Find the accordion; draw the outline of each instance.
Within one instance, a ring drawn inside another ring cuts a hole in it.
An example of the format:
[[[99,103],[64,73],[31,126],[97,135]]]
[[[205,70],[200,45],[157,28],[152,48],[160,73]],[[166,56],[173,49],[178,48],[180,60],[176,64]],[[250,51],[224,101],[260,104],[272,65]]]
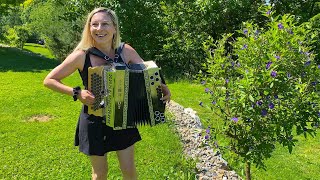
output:
[[[127,65],[123,63],[114,63],[114,65],[104,66],[90,67],[88,71],[88,89],[94,94],[95,98],[94,104],[88,107],[88,113],[96,116],[105,117],[106,121],[106,124],[116,130],[137,127],[137,125],[148,125],[152,126],[165,121],[164,110],[165,112],[165,104],[160,99],[162,96],[160,70],[153,61],[147,61],[141,64],[133,64]]]

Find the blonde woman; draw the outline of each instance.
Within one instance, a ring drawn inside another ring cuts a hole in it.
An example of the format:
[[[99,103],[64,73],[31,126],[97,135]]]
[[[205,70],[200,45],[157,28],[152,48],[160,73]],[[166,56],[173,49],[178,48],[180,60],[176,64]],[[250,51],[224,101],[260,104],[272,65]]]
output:
[[[111,151],[116,151],[123,177],[123,179],[137,179],[137,174],[134,159],[134,144],[142,139],[137,128],[133,128],[122,130],[114,130],[110,127],[106,126],[103,118],[87,114],[88,106],[93,104],[95,97],[88,89],[88,67],[100,66],[106,64],[105,60],[87,53],[88,48],[94,47],[98,49],[113,60],[120,45],[120,34],[118,20],[116,14],[112,10],[105,8],[96,8],[88,16],[83,32],[81,40],[73,52],[59,65],[50,72],[44,80],[44,85],[52,90],[72,96],[76,100],[78,99],[84,104],[78,121],[75,138],[75,145],[78,146],[80,151],[89,156],[92,167],[92,179],[106,179],[108,170],[107,153]],[[123,61],[128,64],[134,64],[143,62],[143,60],[133,48],[129,45],[125,44],[117,61]],[[61,80],[68,76],[78,70],[83,82],[85,89],[82,90],[78,87],[74,88],[62,83]],[[162,100],[167,103],[170,99],[170,92],[166,85],[162,84],[163,96]]]

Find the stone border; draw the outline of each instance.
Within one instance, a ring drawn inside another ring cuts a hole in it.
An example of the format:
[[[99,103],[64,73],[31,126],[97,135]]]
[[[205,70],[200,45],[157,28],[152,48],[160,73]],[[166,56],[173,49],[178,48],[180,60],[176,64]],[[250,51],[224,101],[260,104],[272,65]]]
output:
[[[175,118],[174,119],[175,128],[179,135],[183,144],[183,149],[184,153],[187,157],[191,158],[196,161],[196,168],[197,170],[196,179],[202,180],[221,179],[225,180],[228,179],[235,180],[242,179],[233,171],[229,170],[228,164],[222,157],[218,149],[214,149],[207,144],[203,135],[200,135],[205,131],[202,126],[200,119],[196,114],[197,113],[190,108],[185,108],[177,103],[171,100],[166,106],[169,112],[173,114]]]

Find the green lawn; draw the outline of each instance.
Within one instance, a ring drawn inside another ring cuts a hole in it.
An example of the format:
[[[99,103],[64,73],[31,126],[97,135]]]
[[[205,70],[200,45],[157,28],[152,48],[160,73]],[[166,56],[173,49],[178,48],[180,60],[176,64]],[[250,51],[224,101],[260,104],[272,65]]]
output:
[[[0,47],[0,94],[2,106],[0,108],[0,179],[91,179],[91,168],[88,158],[80,152],[73,144],[75,128],[81,106],[80,102],[73,102],[71,97],[57,93],[45,88],[42,84],[44,78],[52,68],[58,64],[56,61],[26,53],[14,48],[6,48]],[[182,155],[182,145],[178,137],[173,130],[170,118],[168,123],[154,127],[141,127],[140,131],[143,140],[136,144],[136,159],[137,169],[139,173],[139,179],[190,179],[194,170],[194,163],[185,159]],[[115,153],[109,153],[108,157],[109,163],[109,179],[121,179],[121,175]],[[64,80],[64,83],[74,86],[81,84],[79,75],[76,73]],[[28,122],[34,117],[40,117],[38,116],[52,118],[47,122]],[[31,47],[30,51],[35,50]]]
[[[42,80],[51,69],[59,63],[56,61],[26,53],[14,48],[0,48],[0,94],[2,105],[0,109],[0,179],[90,179],[91,168],[87,157],[79,152],[73,145],[74,132],[81,105],[78,101],[73,103],[72,98],[52,91],[43,87]],[[155,179],[190,179],[194,170],[194,162],[185,160],[182,154],[182,148],[178,136],[174,133],[170,119],[168,123],[155,127],[141,127],[140,130],[143,140],[136,145],[136,161],[140,179],[144,180]],[[309,138],[299,137],[299,141],[291,154],[283,147],[278,146],[272,157],[266,161],[267,171],[252,168],[253,179],[277,179],[281,180],[292,179],[320,179],[320,134],[315,138]],[[190,83],[186,81],[172,82],[168,84],[173,94],[172,99],[185,107],[190,107],[197,111],[204,125],[215,127],[222,124],[208,108],[200,107],[199,103],[209,98],[204,92],[204,88],[198,83]],[[119,168],[115,153],[109,153],[110,168],[109,179],[121,179]],[[63,81],[72,86],[81,85],[80,76],[76,73]],[[47,122],[28,122],[32,116],[43,116],[52,118]],[[45,50],[38,50],[44,47],[36,45],[28,45],[29,51],[42,52],[44,56],[50,57]],[[219,137],[219,143],[223,143],[224,137]],[[235,165],[235,169],[240,169],[240,165]],[[232,163],[232,158],[226,160]],[[243,173],[238,170],[238,174]]]
[[[44,45],[37,44],[31,43],[25,43],[25,44],[23,48],[24,50],[37,54],[41,55],[48,58],[53,59],[54,57],[50,51],[46,48],[44,48]]]

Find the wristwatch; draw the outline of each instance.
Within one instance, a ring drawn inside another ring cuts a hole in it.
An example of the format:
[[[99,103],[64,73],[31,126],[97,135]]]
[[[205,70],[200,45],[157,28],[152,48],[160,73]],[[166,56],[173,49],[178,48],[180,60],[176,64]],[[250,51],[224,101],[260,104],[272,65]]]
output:
[[[76,86],[78,87],[74,87],[73,90],[73,100],[76,101],[77,101],[78,98],[77,97],[79,94],[81,89],[80,86]]]

